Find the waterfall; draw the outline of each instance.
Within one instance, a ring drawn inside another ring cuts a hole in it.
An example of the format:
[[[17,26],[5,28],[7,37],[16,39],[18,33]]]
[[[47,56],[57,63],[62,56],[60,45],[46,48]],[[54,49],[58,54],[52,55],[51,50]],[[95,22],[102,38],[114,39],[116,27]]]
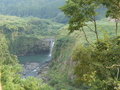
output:
[[[49,56],[53,55],[52,54],[52,51],[54,44],[53,38],[50,42],[50,51]]]

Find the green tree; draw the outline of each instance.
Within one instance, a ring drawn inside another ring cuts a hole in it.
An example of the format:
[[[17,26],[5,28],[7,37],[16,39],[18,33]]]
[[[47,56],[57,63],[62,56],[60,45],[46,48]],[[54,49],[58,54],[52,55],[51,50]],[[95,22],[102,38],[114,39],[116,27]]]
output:
[[[84,31],[83,32],[87,42],[94,48],[81,46],[77,47],[73,55],[73,60],[76,61],[76,65],[74,70],[74,72],[75,70],[76,80],[79,85],[84,83],[88,85],[88,86],[92,86],[90,88],[90,90],[113,90],[118,90],[117,85],[118,87],[119,73],[119,66],[120,68],[119,61],[119,56],[120,52],[118,50],[120,46],[117,44],[118,39],[114,41],[106,40],[101,41],[99,38],[99,34],[97,29],[96,14],[97,16],[96,8],[100,8],[100,5],[106,6],[106,7],[108,10],[106,15],[116,19],[119,19],[119,11],[120,13],[119,5],[120,1],[118,0],[106,0],[108,1],[102,0],[67,0],[65,5],[59,8],[65,13],[65,14],[69,19],[69,25],[68,29],[70,30],[70,33],[76,30]],[[86,27],[92,31],[96,36],[96,44],[94,44],[94,45],[89,42],[88,37],[84,29]],[[93,22],[94,29],[87,25],[88,21],[90,21],[92,24]],[[118,28],[118,23],[116,20],[116,26],[115,24],[116,29],[115,30],[117,38],[118,38],[117,32]]]
[[[83,31],[85,36],[88,43],[90,44],[90,43],[87,39],[87,38],[86,34],[84,30],[84,26],[88,27],[90,29],[95,33],[97,41],[98,41],[99,37],[98,39],[98,35],[96,21],[95,17],[96,15],[95,9],[98,7],[99,4],[94,1],[88,0],[83,0],[85,1],[81,0],[67,0],[65,5],[59,8],[65,13],[65,14],[69,19],[69,28],[67,28],[71,31],[69,32],[73,32],[75,30],[79,30]],[[94,30],[89,27],[86,22],[87,22],[89,21],[93,22],[94,28]]]
[[[119,11],[120,13],[119,5],[120,1],[118,0],[106,0],[108,1],[100,0],[91,0],[93,1],[89,0],[67,0],[65,5],[59,8],[65,13],[65,14],[69,19],[69,28],[67,28],[71,31],[70,32],[76,31],[74,30],[79,30],[83,31],[85,37],[87,42],[92,46],[94,47],[95,46],[91,45],[88,39],[88,37],[85,32],[84,28],[86,27],[92,31],[94,34],[95,32],[97,42],[99,42],[99,36],[97,28],[96,16],[97,14],[96,10],[98,7],[99,9],[101,5],[106,6],[106,7],[108,10],[106,16],[109,16],[116,19],[119,18],[120,17],[119,14],[120,16]],[[87,24],[88,21],[92,22],[94,27],[94,29],[93,29],[89,26]],[[116,20],[116,30],[115,28],[116,36],[117,36],[118,25],[118,21]]]
[[[109,46],[106,42],[102,42],[97,45],[96,49],[93,49],[89,47],[80,46],[77,48],[76,49],[73,55],[73,60],[77,62],[75,67],[74,72],[77,77],[76,79],[76,83],[79,85],[83,85],[81,84],[85,83],[89,86],[91,86],[90,90],[118,90],[118,88],[117,88],[119,84],[118,80],[120,79],[119,74],[119,67],[120,67],[119,63],[120,54],[119,50],[120,46],[115,47],[116,45],[114,41],[109,41],[110,45]]]
[[[120,1],[118,0],[105,0],[107,1],[103,1],[102,4],[108,8],[106,9],[108,9],[106,13],[106,17],[110,17],[115,19],[116,26],[115,33],[116,31],[116,36],[118,36],[118,21],[120,17]]]

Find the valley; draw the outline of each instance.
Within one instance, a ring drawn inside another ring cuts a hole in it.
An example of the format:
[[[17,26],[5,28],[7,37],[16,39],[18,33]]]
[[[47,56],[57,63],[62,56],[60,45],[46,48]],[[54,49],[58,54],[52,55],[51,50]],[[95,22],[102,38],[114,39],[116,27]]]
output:
[[[108,1],[94,0],[93,1],[87,0],[66,0],[68,1],[60,0],[1,0],[0,7],[0,90],[104,90],[120,90],[120,71],[119,73],[120,65],[120,37],[119,4],[120,2],[115,0],[111,1],[107,0]]]

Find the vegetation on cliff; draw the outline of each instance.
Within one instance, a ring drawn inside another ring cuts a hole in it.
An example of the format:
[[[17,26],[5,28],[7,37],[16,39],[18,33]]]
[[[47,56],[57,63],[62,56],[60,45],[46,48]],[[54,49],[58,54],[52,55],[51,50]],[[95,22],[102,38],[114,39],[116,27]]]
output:
[[[88,0],[67,0],[65,5],[60,8],[65,14],[69,19],[69,24],[68,28],[70,32],[74,32],[73,34],[69,36],[68,40],[65,39],[63,35],[59,36],[57,37],[56,41],[56,45],[53,49],[55,49],[56,53],[54,53],[52,62],[49,64],[51,68],[48,72],[49,76],[47,77],[50,79],[49,84],[52,85],[59,90],[62,88],[64,88],[68,90],[87,90],[85,89],[92,90],[119,90],[120,83],[119,80],[119,69],[120,65],[119,54],[120,54],[119,49],[119,24],[118,20],[120,16],[119,11],[119,1],[117,0],[112,0],[114,1],[108,0],[107,1],[101,0],[92,0],[94,1]],[[99,7],[101,4],[105,6],[108,10],[106,16],[108,16],[112,18],[114,18],[115,22],[111,23],[104,20],[102,21],[96,21],[96,17],[97,13],[96,13],[95,9]],[[71,44],[68,42],[71,42],[73,40],[75,44]],[[65,88],[62,83],[62,85],[61,86],[61,82],[64,82]],[[62,48],[57,49],[59,48],[55,47],[57,46],[61,47],[62,45]],[[56,76],[56,79],[53,79],[53,76]],[[67,41],[67,46],[66,44],[64,41]],[[76,81],[73,84],[72,81]],[[57,53],[56,49],[59,50]],[[84,36],[84,40],[83,38],[82,36]],[[54,73],[50,73],[50,72],[54,72]],[[62,36],[62,38],[58,38],[61,37]],[[66,54],[69,53],[69,55]],[[83,32],[78,32],[81,31]],[[66,35],[68,34],[67,32]],[[79,44],[81,43],[82,45]],[[65,62],[64,60],[65,57]],[[51,65],[53,64],[54,66]]]
[[[94,49],[89,45],[86,40],[83,33],[84,32],[76,31],[70,34],[69,31],[67,31],[68,26],[65,26],[58,31],[58,35],[56,36],[55,43],[53,50],[53,53],[52,60],[49,65],[50,69],[48,69],[48,73],[42,76],[48,77],[47,78],[49,79],[48,84],[53,86],[54,87],[58,90],[62,89],[71,90],[85,90],[89,88],[89,86],[85,85],[81,79],[84,79],[83,77],[80,77],[83,70],[83,76],[86,75],[84,72],[85,69],[87,73],[90,68],[94,68],[94,70],[97,70],[93,67],[92,67],[89,65],[88,69],[86,68],[88,66],[87,62],[92,65],[92,63],[89,63],[91,62],[95,61],[95,65],[99,65],[94,67],[101,68],[102,68],[101,64],[100,65],[99,59],[101,56],[101,63],[102,63],[104,60],[109,68],[113,64],[117,64],[118,66],[119,58],[119,49],[118,51],[119,45],[117,48],[115,43],[119,41],[115,41],[120,39],[113,38],[116,36],[114,29],[115,24],[114,22],[110,22],[105,19],[106,20],[97,21],[98,29],[99,36],[101,44],[98,45],[96,42],[95,35],[87,28],[85,28],[86,34],[86,35],[90,37],[90,38],[87,39],[91,42],[91,44],[98,46]],[[117,76],[117,70],[114,66],[114,70],[109,69],[114,77],[112,78],[116,78]],[[89,81],[88,79],[89,78],[90,80],[89,76],[94,75],[92,72],[91,75],[89,73],[86,79],[84,80]],[[110,59],[110,58],[108,54],[114,54],[111,57],[112,58],[113,56],[114,59],[114,60]],[[104,82],[98,82],[102,84],[101,88],[105,87],[104,85],[103,87]],[[109,80],[111,81],[106,82],[106,87],[107,85],[107,83],[112,82],[112,79]],[[108,61],[111,60],[110,64],[109,62],[110,65],[108,65],[107,64]],[[88,25],[91,26],[92,23],[88,22]],[[95,85],[95,81],[94,84],[92,81],[91,85]],[[105,74],[108,79],[110,77],[106,75],[108,74]],[[105,49],[106,50],[101,51],[101,49]],[[106,49],[106,46],[108,48],[109,46],[109,49]],[[104,74],[104,71],[100,72]],[[117,85],[112,83],[111,85]],[[96,55],[91,55],[91,53]],[[118,55],[118,56],[116,56],[116,52]],[[92,61],[89,61],[89,59],[94,61]],[[115,56],[117,58],[115,59],[114,56]],[[90,27],[92,28],[94,28],[95,27]],[[83,65],[82,62],[82,60],[83,61]],[[100,67],[97,66],[101,65],[100,66]],[[117,83],[116,79],[115,80]],[[79,63],[80,61],[81,63]],[[84,66],[86,65],[86,67]],[[81,72],[79,72],[80,70]],[[114,72],[114,76],[113,74]],[[77,77],[78,75],[78,79]],[[88,84],[90,85],[90,83]],[[80,73],[77,73],[78,72]],[[81,85],[78,85],[79,84]]]
[[[13,54],[18,55],[35,54],[39,53],[48,52],[49,50],[49,42],[44,41],[43,39],[48,38],[53,38],[53,37],[56,33],[57,30],[62,26],[64,25],[60,24],[57,23],[53,22],[52,22],[49,20],[45,20],[33,17],[23,18],[18,17],[14,16],[8,16],[0,15],[1,20],[0,23],[0,33],[3,33],[6,37],[9,43],[8,42],[10,52]]]

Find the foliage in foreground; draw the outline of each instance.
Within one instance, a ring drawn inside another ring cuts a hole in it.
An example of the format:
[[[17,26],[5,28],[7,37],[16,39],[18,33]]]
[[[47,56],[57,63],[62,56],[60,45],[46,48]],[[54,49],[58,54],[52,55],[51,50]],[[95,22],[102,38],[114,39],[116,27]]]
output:
[[[21,75],[18,73],[21,71],[21,67],[18,63],[17,57],[13,55],[10,55],[8,50],[6,49],[8,49],[5,38],[4,37],[1,33],[0,35],[0,70],[1,76],[0,78],[2,85],[3,90],[54,90],[51,87],[46,84],[42,83],[42,81],[37,79],[33,77],[29,77],[25,79],[21,79]]]
[[[88,90],[118,90],[120,77],[119,78],[120,72],[119,74],[120,62],[120,45],[119,36],[117,39],[107,40],[102,40],[97,43],[96,44],[96,48],[87,47],[81,46],[77,47],[75,51],[74,50],[73,59],[76,63],[77,62],[75,67],[74,69],[74,73],[76,76],[76,84],[81,85],[85,83],[86,85],[90,87],[90,89]]]
[[[69,25],[68,30],[69,28],[70,32],[74,32],[75,30],[79,30],[83,32],[86,39],[86,40],[91,47],[87,47],[81,46],[77,48],[76,49],[73,56],[73,60],[77,62],[75,66],[75,75],[77,76],[76,81],[78,85],[82,85],[84,83],[90,86],[90,90],[118,90],[119,81],[118,83],[119,77],[119,70],[120,64],[119,59],[120,54],[119,50],[120,48],[119,44],[118,31],[118,23],[117,19],[119,20],[120,15],[119,12],[120,11],[119,6],[120,1],[118,0],[91,0],[67,0],[65,5],[59,8],[65,13],[65,14],[69,19]],[[114,41],[113,39],[112,41],[108,39],[109,40],[102,41],[100,40],[98,30],[100,30],[96,27],[98,27],[96,20],[97,11],[96,13],[95,9],[99,7],[101,5],[105,6],[108,10],[106,14],[106,17],[110,17],[115,19],[115,32],[117,39]],[[95,34],[96,38],[96,45],[92,44],[91,43],[88,39],[88,35],[86,34],[85,27],[86,27],[92,31]],[[92,24],[94,28],[93,30],[88,24],[87,21],[89,21],[94,24]]]
[[[58,90],[61,90],[59,89],[63,88],[67,90],[85,90],[89,88],[85,85],[85,84],[77,86],[76,87],[76,83],[74,83],[74,78],[73,71],[75,64],[76,66],[75,62],[72,61],[72,55],[74,52],[72,51],[76,50],[76,52],[78,51],[80,47],[76,48],[76,46],[79,46],[81,44],[85,45],[85,49],[87,45],[88,47],[89,45],[86,41],[82,32],[78,31],[74,32],[70,34],[69,35],[69,31],[67,31],[68,26],[65,26],[58,31],[58,35],[56,37],[55,44],[53,50],[52,60],[49,65],[50,67],[46,76],[47,76],[49,80],[48,84],[52,85],[53,86]],[[114,27],[114,23],[106,21],[107,20],[103,20],[101,21],[97,21],[98,25],[99,33],[99,37],[103,39],[103,37],[104,35],[104,39],[107,41],[109,37],[111,38],[115,37]],[[85,28],[87,36],[91,37],[92,38],[88,38],[90,42],[94,45],[95,39],[95,35],[87,28]],[[89,21],[88,23],[91,28],[94,28]],[[108,42],[110,42],[109,40]],[[106,43],[105,45],[107,45]],[[82,47],[81,49],[83,49]],[[85,52],[84,50],[83,52]],[[101,44],[102,46],[102,43]],[[86,58],[86,55],[85,56]]]

